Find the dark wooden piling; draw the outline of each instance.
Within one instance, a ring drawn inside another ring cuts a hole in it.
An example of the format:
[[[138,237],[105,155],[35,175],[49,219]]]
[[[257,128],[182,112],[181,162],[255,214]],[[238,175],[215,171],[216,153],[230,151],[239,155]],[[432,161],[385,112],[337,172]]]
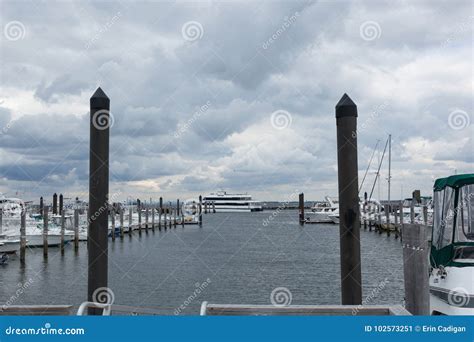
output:
[[[40,197],[39,211],[40,215],[43,215],[43,210],[44,204],[43,197]]]
[[[61,216],[61,222],[60,241],[60,247],[61,255],[64,255],[65,239],[65,213],[62,209]]]
[[[215,201],[213,201],[212,204],[212,209],[213,213],[216,213],[215,205]]]
[[[390,236],[390,228],[391,230],[390,223],[390,207],[388,204],[384,206],[385,215],[386,225],[386,230],[387,236]]]
[[[371,204],[369,206],[369,231],[372,231],[373,224],[374,210],[374,206],[375,205]]]
[[[146,231],[148,231],[149,225],[149,208],[147,205],[145,212],[145,227]]]
[[[206,200],[204,203],[204,214],[207,214],[208,210],[208,205]]]
[[[156,230],[155,229],[155,207],[153,206],[151,210],[152,223],[151,224],[152,231]]]
[[[399,229],[400,231],[398,222],[399,220],[399,216],[396,211],[397,210],[395,206],[394,211],[394,218],[395,234],[395,238],[398,238],[399,234]]]
[[[305,221],[304,204],[304,193],[300,193],[299,196],[299,223],[300,225],[304,225]]]
[[[64,203],[63,200],[63,194],[60,194],[59,197],[59,215],[62,215]]]
[[[132,233],[133,217],[133,209],[130,205],[129,209],[129,213],[128,228],[128,232],[131,237]]]
[[[358,305],[362,303],[362,288],[360,244],[360,212],[358,190],[357,121],[357,106],[345,93],[336,106],[337,143],[338,167],[338,177],[340,224],[340,246],[341,268],[341,279],[342,305]]]
[[[48,208],[46,205],[43,210],[43,254],[44,258],[47,258],[48,256],[48,230],[49,230],[48,226],[49,222],[48,217]]]
[[[427,231],[426,226],[417,224],[404,224],[403,232],[403,255],[404,273],[405,295],[405,308],[414,315],[429,315],[429,271],[428,256],[429,252]]]
[[[179,220],[181,216],[180,213],[180,201],[181,200],[177,199],[176,209],[177,213],[176,214],[178,218],[178,220]]]
[[[53,215],[56,215],[57,213],[57,202],[58,198],[56,193],[54,193],[53,196]]]
[[[365,231],[367,228],[367,203],[364,199],[363,206],[363,225]]]
[[[177,209],[173,209],[173,224],[176,229],[177,221]]]
[[[20,262],[23,266],[24,265],[26,261],[26,208],[22,208],[21,213],[20,234]]]
[[[401,238],[403,239],[403,232],[404,218],[403,207],[403,203],[404,202],[400,201],[399,206],[399,229]]]
[[[123,239],[124,237],[124,209],[121,205],[120,207],[120,238]]]
[[[160,231],[161,229],[162,222],[163,206],[163,199],[161,196],[159,199],[159,220],[158,227]]]
[[[141,202],[138,198],[137,200],[137,204],[138,218],[138,227],[139,235],[141,235],[142,231],[142,219]]]
[[[79,209],[76,208],[74,211],[74,248],[77,253],[79,246]]]
[[[414,204],[415,200],[413,197],[411,202],[410,209],[410,223],[412,224],[416,223],[414,222],[415,220],[415,212],[414,210],[415,206]]]
[[[110,212],[111,222],[111,233],[112,241],[115,241],[115,211],[113,207],[112,208]]]
[[[96,300],[94,294],[98,288],[108,288],[108,204],[109,182],[109,131],[112,120],[110,117],[110,100],[100,87],[98,88],[90,100],[90,142],[89,205],[88,220],[89,224],[88,231],[88,301],[92,301]],[[89,307],[88,312],[91,315],[100,315],[103,310]]]
[[[202,195],[200,195],[199,198],[199,211],[198,209],[199,217],[199,226],[202,226]]]
[[[428,224],[428,208],[425,204],[423,207],[423,221],[425,226],[429,225]]]

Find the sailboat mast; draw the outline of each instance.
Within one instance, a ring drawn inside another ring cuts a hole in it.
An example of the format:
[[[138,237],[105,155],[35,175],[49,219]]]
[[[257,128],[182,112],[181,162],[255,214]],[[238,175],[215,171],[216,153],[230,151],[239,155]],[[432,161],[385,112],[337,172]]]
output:
[[[390,133],[388,138],[389,140],[389,148],[388,165],[388,201],[389,209],[391,206],[391,166],[391,135]]]

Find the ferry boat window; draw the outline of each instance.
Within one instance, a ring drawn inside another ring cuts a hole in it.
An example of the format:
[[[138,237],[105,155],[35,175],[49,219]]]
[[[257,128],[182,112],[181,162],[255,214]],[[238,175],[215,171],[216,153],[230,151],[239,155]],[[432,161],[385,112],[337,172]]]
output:
[[[440,248],[450,245],[452,242],[453,227],[454,213],[454,197],[455,193],[454,189],[450,187],[446,187],[444,191],[443,210],[442,222],[441,223],[442,236]]]
[[[444,195],[444,190],[440,191],[434,191],[434,198],[433,225],[433,234],[432,243],[438,250],[441,245],[442,231],[442,207]]]
[[[474,216],[473,218],[474,210],[474,184],[470,184],[472,185],[467,185],[459,189],[459,201],[458,209],[457,220],[456,241],[463,242],[474,241]]]

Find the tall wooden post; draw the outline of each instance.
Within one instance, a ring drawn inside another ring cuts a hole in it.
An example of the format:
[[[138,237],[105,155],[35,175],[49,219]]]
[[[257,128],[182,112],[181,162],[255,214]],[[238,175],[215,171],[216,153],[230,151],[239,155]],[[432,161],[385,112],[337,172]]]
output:
[[[200,195],[199,198],[199,211],[198,209],[199,217],[199,226],[202,226],[202,195]]]
[[[406,309],[414,315],[429,315],[429,268],[428,257],[429,251],[427,233],[427,227],[419,224],[405,224],[403,237],[404,241],[403,246],[403,254],[404,276]]]
[[[77,208],[75,209],[74,210],[74,248],[77,253],[79,246],[79,209]]]
[[[180,219],[181,215],[180,201],[181,200],[177,199],[177,203],[176,207],[178,220]]]
[[[423,221],[425,226],[429,225],[428,224],[428,208],[425,204],[423,207]]]
[[[48,217],[48,208],[46,205],[43,210],[43,254],[44,258],[47,258],[48,256],[48,226],[49,222]]]
[[[60,194],[59,197],[59,215],[62,215],[63,209],[63,204],[64,206],[63,199],[63,194]]]
[[[129,208],[129,219],[128,230],[130,237],[132,233],[133,217],[133,210],[131,206]]]
[[[112,121],[110,117],[110,100],[100,87],[99,87],[90,99],[90,167],[89,178],[88,245],[88,301],[92,301],[96,300],[94,294],[98,288],[108,288],[108,204],[109,182],[109,131]],[[89,307],[88,312],[91,315],[100,315],[103,310]]]
[[[54,193],[53,196],[53,215],[56,215],[57,213],[57,202],[58,198],[56,193]]]
[[[40,197],[39,212],[42,217],[43,214],[43,208],[44,206],[43,197]]]
[[[161,229],[161,225],[163,209],[163,199],[164,198],[160,197],[159,202],[159,220],[158,227],[160,231]]]
[[[146,231],[148,231],[149,215],[149,208],[147,205],[145,213],[145,227]]]
[[[340,220],[340,246],[341,268],[341,281],[342,305],[358,305],[362,303],[362,288],[360,244],[360,213],[358,191],[357,120],[357,106],[345,93],[336,106],[337,143],[338,159],[338,178],[339,198]]]
[[[300,193],[299,196],[299,223],[300,225],[304,225],[305,223],[304,203],[304,193]]]
[[[385,214],[386,226],[386,230],[387,236],[390,236],[390,205],[385,205],[384,208]]]
[[[142,223],[142,219],[141,214],[142,216],[141,207],[141,202],[138,198],[137,200],[137,204],[138,218],[138,225],[139,235],[141,235]]]
[[[112,207],[110,212],[111,222],[111,233],[112,241],[115,241],[115,211],[113,207]]]
[[[399,206],[399,224],[400,230],[399,228],[401,239],[402,241],[403,239],[403,230],[404,220],[403,205],[403,201],[400,201]]]
[[[63,210],[61,210],[61,228],[60,235],[61,233],[60,240],[60,247],[61,255],[64,255],[65,240],[65,214]]]
[[[120,208],[120,236],[122,240],[124,236],[124,209],[121,205]]]
[[[20,262],[23,266],[24,265],[26,260],[26,208],[22,208],[21,213],[20,234]]]
[[[153,232],[155,229],[155,209],[154,204],[151,210],[152,221],[151,225],[152,229]]]

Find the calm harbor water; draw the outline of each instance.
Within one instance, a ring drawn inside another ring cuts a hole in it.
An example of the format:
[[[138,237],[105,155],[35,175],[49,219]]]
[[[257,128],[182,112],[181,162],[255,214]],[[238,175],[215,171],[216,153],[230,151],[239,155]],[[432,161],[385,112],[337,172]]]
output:
[[[127,235],[123,240],[109,241],[109,286],[114,295],[114,303],[158,309],[164,314],[198,314],[201,301],[225,304],[271,304],[271,293],[275,288],[284,287],[291,292],[291,304],[340,304],[340,276],[338,227],[334,225],[308,225],[300,227],[297,221],[297,211],[282,211],[265,226],[263,222],[271,216],[271,211],[254,213],[212,214],[204,215],[203,227],[188,226],[146,233]],[[18,256],[12,256],[7,265],[0,266],[0,306],[6,303],[15,305],[38,304],[69,304],[78,305],[86,299],[87,287],[87,261],[86,244],[82,243],[77,256],[70,244],[62,257],[57,248],[51,248],[48,260],[44,262],[41,249],[27,250],[27,263],[25,268],[21,268]],[[402,251],[400,241],[377,233],[361,230],[363,294],[367,304],[400,304],[403,299],[403,284]]]

